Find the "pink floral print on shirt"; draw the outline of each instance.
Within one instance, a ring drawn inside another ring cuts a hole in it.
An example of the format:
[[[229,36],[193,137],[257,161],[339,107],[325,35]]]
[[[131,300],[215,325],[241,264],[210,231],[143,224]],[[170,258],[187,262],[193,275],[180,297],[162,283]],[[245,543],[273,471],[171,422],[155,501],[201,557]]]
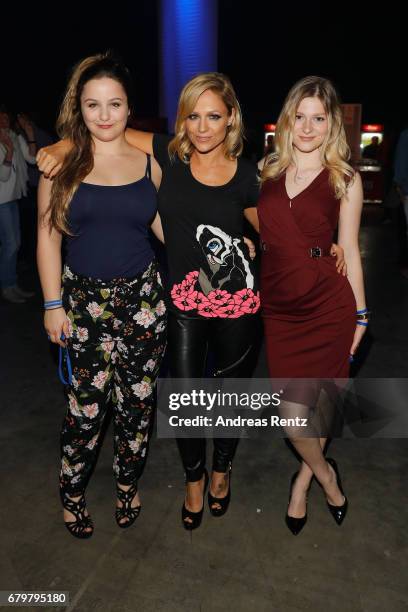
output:
[[[183,311],[188,311],[197,310],[197,314],[204,317],[237,318],[247,314],[254,314],[259,310],[260,306],[259,291],[255,294],[252,289],[246,288],[237,291],[232,294],[227,291],[220,289],[215,289],[206,295],[201,291],[195,289],[199,275],[199,271],[191,271],[184,279],[181,283],[174,285],[171,291],[171,297],[174,304],[177,308]]]

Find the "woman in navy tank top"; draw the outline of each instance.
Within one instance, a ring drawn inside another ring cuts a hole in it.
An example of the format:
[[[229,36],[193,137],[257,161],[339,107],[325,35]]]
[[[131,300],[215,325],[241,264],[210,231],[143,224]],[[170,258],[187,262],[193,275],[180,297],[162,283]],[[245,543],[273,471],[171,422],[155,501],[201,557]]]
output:
[[[77,538],[89,538],[93,532],[93,524],[86,507],[84,493],[96,461],[101,430],[109,404],[113,407],[114,439],[114,470],[117,486],[116,520],[120,528],[127,528],[136,520],[141,508],[137,485],[146,459],[155,383],[165,348],[165,310],[163,289],[148,235],[150,227],[162,239],[156,193],[162,175],[157,162],[126,142],[124,134],[131,107],[131,80],[127,69],[110,54],[87,57],[73,71],[60,111],[57,127],[61,136],[70,138],[74,146],[64,163],[61,173],[54,181],[42,177],[39,187],[38,267],[45,301],[45,328],[51,341],[68,348],[72,364],[72,380],[68,388],[68,407],[61,433],[61,453],[60,490],[66,528]],[[65,245],[65,264],[61,280],[62,264],[61,247]]]

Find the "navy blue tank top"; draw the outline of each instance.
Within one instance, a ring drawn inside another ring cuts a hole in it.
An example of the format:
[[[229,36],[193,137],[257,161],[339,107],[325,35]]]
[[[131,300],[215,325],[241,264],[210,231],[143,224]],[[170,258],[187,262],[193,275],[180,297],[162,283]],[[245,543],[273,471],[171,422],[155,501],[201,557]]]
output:
[[[66,237],[66,263],[73,272],[89,277],[105,280],[133,277],[145,269],[155,256],[149,238],[149,229],[157,210],[157,195],[155,187],[151,181],[150,156],[147,156],[146,172],[144,177],[132,183],[118,186],[109,186],[81,183],[70,204],[68,219],[71,235]]]

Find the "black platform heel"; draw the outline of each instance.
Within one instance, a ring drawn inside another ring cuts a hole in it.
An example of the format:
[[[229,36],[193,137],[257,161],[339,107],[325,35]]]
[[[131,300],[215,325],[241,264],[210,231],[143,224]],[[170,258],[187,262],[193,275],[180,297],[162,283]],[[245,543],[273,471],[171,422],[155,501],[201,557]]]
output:
[[[335,460],[331,458],[326,458],[326,460],[331,466],[335,472],[337,480],[337,484],[341,493],[344,497],[344,503],[340,506],[335,506],[331,504],[327,501],[327,506],[335,521],[340,527],[346,515],[348,507],[348,502],[347,498],[344,494],[339,473],[337,464]]]
[[[77,502],[73,501],[67,494],[60,489],[60,495],[63,508],[71,513],[75,516],[76,521],[63,521],[70,534],[79,539],[87,539],[91,537],[93,533],[93,524],[90,516],[85,514],[86,506],[84,493],[82,494]],[[85,531],[90,528],[90,531]]]
[[[204,478],[203,500],[203,504],[201,510],[197,512],[193,512],[187,509],[184,501],[181,512],[182,518],[182,522],[185,529],[190,531],[196,529],[201,525],[204,508],[204,499],[209,480],[209,476],[207,471],[205,468],[204,473]],[[191,522],[184,520],[188,518]]]
[[[232,466],[230,462],[227,472],[229,475],[229,486],[228,491],[226,496],[222,498],[215,497],[208,490],[208,503],[210,512],[212,516],[219,517],[224,515],[227,511],[230,503],[231,495],[231,484]],[[217,503],[220,507],[213,508],[212,506]]]
[[[289,516],[286,512],[285,521],[287,526],[293,535],[298,535],[305,525],[307,521],[307,511],[304,516],[299,518]],[[291,479],[289,493],[289,497],[288,506],[291,499],[293,486],[296,479],[299,473],[298,471],[293,474]]]
[[[135,521],[139,515],[141,510],[141,505],[137,506],[134,508],[130,505],[138,491],[137,484],[132,484],[127,491],[121,489],[117,484],[116,487],[118,500],[122,502],[122,507],[117,507],[115,513],[116,521],[119,527],[124,529],[130,527]],[[124,518],[126,521],[122,522]]]

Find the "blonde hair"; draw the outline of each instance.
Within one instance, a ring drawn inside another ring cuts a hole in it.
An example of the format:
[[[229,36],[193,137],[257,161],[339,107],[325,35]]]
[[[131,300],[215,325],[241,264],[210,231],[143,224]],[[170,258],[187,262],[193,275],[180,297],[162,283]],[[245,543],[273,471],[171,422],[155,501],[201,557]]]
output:
[[[50,204],[44,216],[49,214],[50,226],[65,234],[70,234],[67,218],[70,203],[81,182],[91,171],[94,165],[93,152],[93,144],[91,135],[83,119],[81,109],[81,94],[86,83],[92,79],[107,77],[115,80],[121,84],[126,94],[130,107],[132,96],[132,86],[130,73],[120,60],[109,52],[88,57],[78,63],[74,68],[66,90],[57,121],[57,132],[61,139],[69,139],[73,146],[65,157],[62,169],[53,182],[51,193]]]
[[[297,110],[302,100],[308,97],[317,97],[322,103],[328,118],[328,132],[321,146],[321,157],[322,165],[329,170],[329,181],[336,198],[340,199],[346,195],[348,185],[354,177],[354,169],[347,163],[350,158],[350,149],[347,143],[341,107],[337,93],[333,85],[329,80],[315,76],[308,76],[297,82],[288,93],[276,125],[275,142],[275,152],[267,157],[261,173],[261,182],[271,179],[277,180],[287,169],[291,165],[295,163],[293,148],[293,129]]]
[[[241,109],[234,90],[229,78],[218,72],[201,73],[189,81],[183,88],[180,95],[175,126],[175,135],[169,144],[169,155],[173,158],[177,155],[183,162],[188,163],[194,148],[188,137],[185,126],[185,120],[193,111],[199,98],[205,91],[210,90],[221,98],[227,109],[230,116],[235,109],[235,116],[231,125],[227,129],[227,133],[223,145],[224,154],[226,158],[231,159],[237,158],[242,153],[243,145],[243,126]]]

